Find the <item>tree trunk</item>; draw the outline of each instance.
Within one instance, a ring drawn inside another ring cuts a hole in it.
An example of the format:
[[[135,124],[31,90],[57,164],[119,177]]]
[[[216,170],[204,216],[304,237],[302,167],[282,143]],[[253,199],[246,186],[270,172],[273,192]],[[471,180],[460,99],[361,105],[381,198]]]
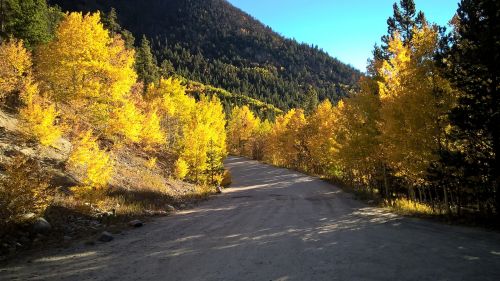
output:
[[[444,187],[443,189],[444,195],[443,193],[444,197],[444,201],[446,209],[447,214],[449,215],[451,214],[451,210],[448,198],[447,189],[447,187]]]
[[[384,163],[383,166],[383,176],[384,184],[385,198],[388,200],[390,200],[389,196],[388,185],[386,170],[386,167]]]
[[[0,0],[0,34],[3,35],[5,31],[5,15],[4,0]]]
[[[497,218],[497,222],[500,223],[500,127],[499,129],[500,124],[497,122],[500,122],[500,116],[498,116],[500,112],[496,112],[496,124],[492,125],[497,127],[493,129],[493,151],[495,155],[495,160],[493,172],[494,177],[495,191],[495,209]]]
[[[432,189],[430,186],[428,189],[428,193],[429,197],[428,198],[430,202],[433,212],[436,212],[436,208],[435,201],[433,197],[433,194]]]

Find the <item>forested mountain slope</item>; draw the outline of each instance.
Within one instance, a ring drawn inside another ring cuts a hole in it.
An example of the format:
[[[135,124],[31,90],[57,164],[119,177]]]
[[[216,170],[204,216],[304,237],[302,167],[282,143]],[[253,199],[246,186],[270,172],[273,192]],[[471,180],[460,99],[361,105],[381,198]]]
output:
[[[113,6],[116,10],[120,24],[139,38],[144,34],[152,41],[152,47],[159,64],[164,68],[173,70],[186,78],[225,89],[231,92],[244,94],[275,105],[283,109],[302,106],[307,99],[307,93],[316,92],[321,100],[325,99],[336,100],[345,95],[348,89],[357,82],[360,72],[330,56],[320,49],[282,37],[271,29],[224,0],[150,0],[146,1],[130,0],[52,0],[51,3],[61,6],[63,10],[93,11],[99,10],[107,14]]]

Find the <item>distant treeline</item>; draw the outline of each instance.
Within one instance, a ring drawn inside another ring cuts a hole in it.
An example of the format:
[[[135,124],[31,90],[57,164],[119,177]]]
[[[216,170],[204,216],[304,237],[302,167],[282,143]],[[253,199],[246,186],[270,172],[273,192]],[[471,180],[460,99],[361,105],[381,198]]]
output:
[[[307,98],[305,94],[312,88],[318,95],[320,100],[328,99],[334,102],[345,96],[355,86],[360,76],[359,71],[338,61],[317,47],[298,43],[294,40],[284,38],[226,1],[220,0],[173,0],[169,1],[151,0],[147,2],[131,0],[84,0],[80,1],[52,0],[51,2],[60,5],[64,10],[101,11],[109,15],[112,7],[116,9],[119,23],[139,39],[144,35],[150,41],[155,59],[165,72],[173,72],[189,79],[221,88],[233,93],[242,94],[272,104],[281,109],[289,109],[293,107],[301,107]]]

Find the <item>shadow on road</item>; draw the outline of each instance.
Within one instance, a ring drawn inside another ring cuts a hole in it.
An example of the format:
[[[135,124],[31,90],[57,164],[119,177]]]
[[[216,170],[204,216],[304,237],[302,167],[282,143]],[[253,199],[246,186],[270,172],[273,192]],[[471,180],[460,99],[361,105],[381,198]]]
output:
[[[285,169],[280,169],[242,158],[229,158],[226,164],[233,174],[233,185],[222,194],[194,209],[152,222],[141,229],[127,232],[111,243],[92,246],[81,246],[11,265],[0,271],[0,277],[42,280],[114,280],[136,280],[140,278],[147,280],[500,280],[500,239],[498,234],[477,230],[400,217],[382,209],[369,207],[351,199],[350,195],[323,181]]]

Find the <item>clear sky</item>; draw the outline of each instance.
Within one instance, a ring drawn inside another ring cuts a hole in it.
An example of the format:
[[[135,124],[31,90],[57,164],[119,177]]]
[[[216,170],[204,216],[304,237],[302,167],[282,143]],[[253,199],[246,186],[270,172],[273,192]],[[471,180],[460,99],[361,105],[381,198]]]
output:
[[[367,59],[370,57],[375,43],[380,43],[380,37],[387,32],[386,19],[392,15],[392,6],[395,0],[227,0],[232,4],[253,16],[279,33],[289,38],[294,38],[298,41],[316,45],[338,59],[359,69],[365,71]],[[458,7],[459,0],[415,0],[417,10],[422,10],[429,21],[446,26]]]

